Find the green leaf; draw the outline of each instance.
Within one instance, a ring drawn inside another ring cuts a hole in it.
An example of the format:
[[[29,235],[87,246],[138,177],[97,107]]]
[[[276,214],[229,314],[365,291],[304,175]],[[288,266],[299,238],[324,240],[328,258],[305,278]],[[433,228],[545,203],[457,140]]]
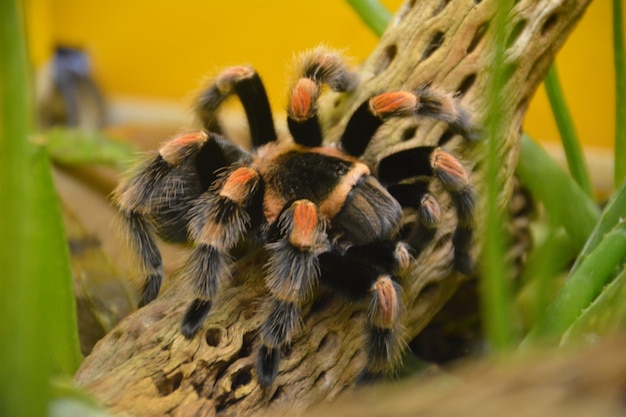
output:
[[[107,411],[93,400],[88,394],[72,385],[71,381],[61,378],[55,378],[52,382],[53,398],[50,404],[48,417],[65,417],[69,416],[92,417],[113,417]]]
[[[562,344],[574,341],[578,341],[587,336],[597,337],[609,335],[623,329],[626,325],[626,288],[626,269],[622,269],[621,273],[609,284],[604,288],[600,294],[594,301],[580,316],[567,331],[561,341]]]
[[[571,260],[575,258],[579,248],[574,246],[562,227],[549,227],[545,238],[537,242],[530,252],[524,266],[521,279],[524,287],[518,292],[517,303],[520,307],[522,319],[526,328],[531,327],[541,317],[552,298],[556,293],[561,284],[558,279],[565,271]]]
[[[596,248],[599,243],[607,233],[619,223],[622,219],[626,218],[626,181],[624,181],[620,188],[614,193],[603,211],[600,219],[596,224],[592,232],[584,246],[578,258],[572,267],[570,273],[575,272],[584,258],[592,251]]]
[[[378,0],[347,0],[363,21],[379,38],[383,33],[387,25],[391,18],[391,14]]]
[[[0,416],[46,416],[50,395],[49,376],[58,372],[73,373],[80,360],[73,293],[68,254],[57,201],[44,148],[28,140],[34,126],[33,106],[21,3],[16,0],[0,1],[0,252],[0,334],[2,340],[0,344]]]
[[[519,162],[516,171],[522,182],[544,206],[551,219],[563,226],[578,250],[584,245],[600,217],[600,210],[593,201],[556,163],[537,143],[525,134],[521,137]]]
[[[87,131],[57,127],[45,132],[43,136],[49,154],[55,162],[68,165],[93,164],[111,165],[123,170],[127,169],[132,161],[136,158],[136,149],[130,144],[112,139],[97,131]]]
[[[578,269],[570,273],[563,286],[553,301],[547,308],[542,318],[533,328],[527,337],[525,343],[533,342],[540,339],[553,340],[561,337],[565,331],[570,326],[598,295],[602,289],[615,275],[626,257],[626,221],[622,220],[608,233],[601,240],[592,252],[583,258]]]

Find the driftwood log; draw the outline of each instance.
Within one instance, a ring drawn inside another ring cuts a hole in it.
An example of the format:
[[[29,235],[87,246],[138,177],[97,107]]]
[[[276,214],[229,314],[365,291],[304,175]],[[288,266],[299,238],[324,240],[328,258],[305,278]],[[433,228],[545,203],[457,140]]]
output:
[[[84,388],[111,411],[122,415],[149,416],[260,415],[286,411],[293,415],[333,398],[353,385],[365,362],[363,320],[366,304],[352,303],[322,293],[305,309],[303,330],[283,356],[279,375],[271,388],[263,389],[256,380],[257,330],[263,319],[258,309],[265,293],[260,271],[264,261],[262,253],[251,253],[236,264],[233,281],[221,293],[203,327],[192,341],[179,334],[180,321],[187,304],[193,297],[184,283],[172,285],[154,302],[130,315],[96,345],[75,376],[75,383]],[[430,84],[447,91],[455,91],[477,125],[487,118],[488,105],[486,95],[493,77],[493,17],[501,0],[409,0],[390,23],[378,46],[360,68],[361,86],[354,92],[342,96],[330,94],[322,104],[329,140],[337,137],[352,109],[374,92]],[[504,207],[512,192],[513,172],[518,156],[518,144],[523,118],[529,101],[560,47],[591,0],[518,0],[507,14],[505,62],[507,79],[499,99],[505,133],[498,140],[501,180],[500,206]],[[402,321],[407,341],[416,336],[454,293],[465,278],[451,269],[452,247],[449,239],[457,221],[445,194],[437,195],[446,213],[434,245],[421,254],[402,278],[404,311]],[[479,145],[451,135],[444,123],[422,120],[393,122],[379,135],[367,156],[373,161],[394,149],[418,145],[445,143],[445,148],[458,155],[472,171],[480,157]],[[480,175],[474,172],[473,179],[480,190]]]
[[[509,357],[492,358],[457,365],[453,372],[429,375],[403,381],[390,387],[368,387],[343,396],[335,402],[314,407],[305,413],[306,417],[322,416],[327,417],[357,416],[362,417],[394,417],[417,416],[440,417],[475,416],[488,417],[520,417],[539,416],[562,417],[614,417],[626,415],[626,405],[624,401],[626,382],[626,357],[623,353],[626,334],[604,335],[602,340],[596,340],[592,345],[570,346],[557,350],[528,352],[513,359]]]

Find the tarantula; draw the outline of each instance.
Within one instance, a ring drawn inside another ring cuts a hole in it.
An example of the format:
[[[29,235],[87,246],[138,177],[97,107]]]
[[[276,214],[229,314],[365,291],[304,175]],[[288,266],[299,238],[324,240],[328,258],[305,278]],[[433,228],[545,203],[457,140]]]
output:
[[[384,92],[374,96],[355,109],[337,145],[326,144],[318,113],[318,100],[325,84],[338,93],[352,90],[358,82],[339,54],[319,48],[301,56],[301,70],[290,94],[286,118],[290,136],[278,139],[266,92],[259,76],[251,67],[239,66],[226,69],[200,94],[197,109],[206,131],[180,134],[162,145],[157,155],[117,188],[114,198],[146,278],[140,307],[157,298],[162,280],[162,260],[153,235],[168,241],[190,243],[193,249],[183,269],[195,285],[196,295],[182,319],[182,334],[191,339],[205,320],[222,282],[229,277],[233,250],[237,245],[257,238],[268,255],[263,275],[268,293],[266,304],[268,315],[259,331],[261,342],[256,366],[260,383],[268,387],[278,374],[281,348],[289,344],[301,325],[301,307],[314,296],[320,282],[344,295],[370,300],[366,322],[368,331],[367,348],[369,359],[365,374],[379,375],[397,364],[402,344],[398,335],[401,306],[401,288],[397,280],[398,272],[407,267],[411,258],[432,240],[442,210],[427,188],[432,179],[438,179],[451,196],[457,212],[458,225],[452,239],[455,249],[454,266],[464,273],[471,268],[468,250],[472,229],[473,193],[467,172],[456,158],[439,147],[418,147],[394,153],[380,160],[375,177],[367,164],[359,160],[379,127],[389,118],[426,116],[445,121],[454,132],[470,138],[475,132],[468,118],[452,96],[424,86],[413,91]],[[252,149],[248,152],[219,135],[216,112],[226,98],[238,95],[249,121]],[[401,232],[403,207],[416,210],[419,220]]]

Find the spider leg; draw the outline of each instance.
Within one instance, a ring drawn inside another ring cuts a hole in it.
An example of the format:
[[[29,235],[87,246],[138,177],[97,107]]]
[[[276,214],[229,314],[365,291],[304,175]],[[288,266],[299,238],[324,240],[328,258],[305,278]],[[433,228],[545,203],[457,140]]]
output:
[[[474,193],[470,183],[468,173],[456,158],[439,147],[429,147],[425,146],[405,150],[389,155],[381,160],[378,168],[379,174],[378,178],[384,184],[393,184],[405,179],[424,176],[438,178],[450,194],[457,213],[458,223],[453,238],[455,254],[455,268],[461,272],[467,274],[472,270],[471,260],[468,252],[471,241],[473,224],[473,214],[475,202]]]
[[[290,93],[287,114],[287,121],[289,129],[296,143],[311,147],[320,146],[322,142],[322,135],[320,123],[318,119],[318,100],[320,96],[323,84],[327,84],[335,91],[350,91],[356,86],[356,74],[349,70],[340,54],[319,47],[299,57],[301,64],[300,77],[296,82]]]
[[[199,197],[190,211],[189,230],[194,246],[193,250],[184,267],[184,273],[191,278],[196,290],[196,298],[189,306],[182,322],[182,332],[186,338],[191,338],[201,326],[209,311],[214,298],[222,281],[230,277],[230,260],[229,251],[238,243],[244,239],[246,233],[253,224],[253,216],[249,212],[260,209],[259,198],[262,186],[261,178],[255,170],[247,167],[240,167],[231,170],[224,178],[222,183],[217,191],[209,190]]]
[[[400,333],[399,318],[402,308],[400,285],[392,279],[393,272],[407,267],[410,259],[407,248],[402,243],[384,242],[362,247],[352,247],[343,255],[333,252],[327,252],[319,256],[322,281],[336,289],[341,293],[350,297],[363,299],[369,297],[369,302],[366,321],[368,331],[367,342],[368,361],[365,373],[369,375],[379,375],[398,367],[403,346]]]
[[[431,242],[435,235],[441,215],[441,209],[438,202],[428,190],[428,184],[424,182],[417,182],[413,183],[408,183],[392,184],[386,188],[394,198],[399,202],[402,207],[409,207],[417,210],[418,217],[409,234],[403,239],[412,247],[414,256],[418,256],[427,245]]]
[[[363,154],[377,130],[387,119],[394,117],[408,117],[423,116],[445,121],[450,127],[452,131],[472,140],[477,139],[477,133],[465,111],[460,107],[452,96],[426,87],[420,87],[412,92],[404,91],[388,92],[377,95],[361,104],[353,114],[349,120],[340,142],[345,152],[357,157]]]
[[[244,108],[249,126],[253,148],[257,148],[269,142],[275,141],[277,138],[268,97],[260,77],[253,68],[245,66],[236,66],[227,69],[220,74],[200,95],[196,109],[197,115],[203,123],[206,131],[215,131],[217,126],[216,113],[221,104],[229,97],[234,94],[238,96]]]
[[[301,307],[303,302],[310,298],[316,286],[319,275],[318,253],[327,248],[327,239],[325,231],[325,221],[321,218],[315,204],[308,200],[297,200],[281,214],[277,221],[283,238],[268,244],[266,247],[269,253],[265,281],[270,297],[266,305],[269,311],[269,315],[261,327],[260,332],[262,345],[259,351],[257,363],[257,372],[260,383],[264,386],[270,386],[277,375],[280,361],[280,349],[284,346],[290,344],[293,337],[301,328]]]
[[[121,182],[113,194],[113,198],[120,211],[121,224],[123,228],[132,252],[137,255],[139,266],[146,277],[139,306],[143,306],[153,300],[158,294],[161,284],[163,269],[161,256],[155,241],[154,234],[158,234],[166,240],[174,242],[183,242],[187,240],[185,216],[188,205],[200,192],[201,187],[196,177],[182,174],[194,171],[193,157],[205,147],[211,147],[215,145],[205,133],[193,132],[177,136],[164,144],[155,158],[139,169],[134,176]]]

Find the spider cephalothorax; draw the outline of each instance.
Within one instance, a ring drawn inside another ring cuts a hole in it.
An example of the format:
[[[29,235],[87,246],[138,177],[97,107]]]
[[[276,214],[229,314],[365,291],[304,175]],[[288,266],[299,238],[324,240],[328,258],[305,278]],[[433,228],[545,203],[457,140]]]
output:
[[[290,94],[287,116],[290,137],[278,139],[266,93],[258,74],[249,67],[232,67],[221,73],[199,98],[198,112],[206,131],[181,134],[162,145],[157,156],[116,189],[115,200],[146,277],[140,305],[144,305],[158,296],[162,275],[162,262],[153,234],[170,241],[191,243],[193,249],[183,269],[196,286],[196,296],[182,320],[182,333],[190,339],[201,326],[223,281],[230,276],[231,251],[239,244],[253,238],[261,241],[268,258],[264,271],[268,297],[266,304],[267,317],[260,329],[261,345],[256,366],[261,384],[270,385],[278,373],[281,348],[290,343],[301,322],[301,308],[314,294],[320,282],[344,295],[370,299],[366,318],[369,358],[366,373],[378,374],[396,365],[402,345],[398,335],[401,299],[397,273],[408,266],[411,252],[420,252],[434,236],[441,209],[427,187],[433,177],[438,179],[451,196],[457,211],[458,225],[453,237],[456,268],[465,273],[470,267],[468,248],[471,235],[473,196],[468,175],[457,159],[439,147],[419,147],[394,153],[380,160],[377,177],[373,176],[369,166],[359,160],[379,127],[389,118],[427,116],[446,121],[454,133],[469,136],[474,130],[452,96],[428,88],[380,93],[356,108],[336,146],[325,143],[316,108],[324,83],[336,91],[353,90],[357,79],[337,54],[320,48],[302,56],[300,74]],[[216,112],[223,101],[231,95],[239,96],[249,121],[252,149],[248,152],[217,134]],[[401,233],[403,207],[417,211],[419,220]]]

